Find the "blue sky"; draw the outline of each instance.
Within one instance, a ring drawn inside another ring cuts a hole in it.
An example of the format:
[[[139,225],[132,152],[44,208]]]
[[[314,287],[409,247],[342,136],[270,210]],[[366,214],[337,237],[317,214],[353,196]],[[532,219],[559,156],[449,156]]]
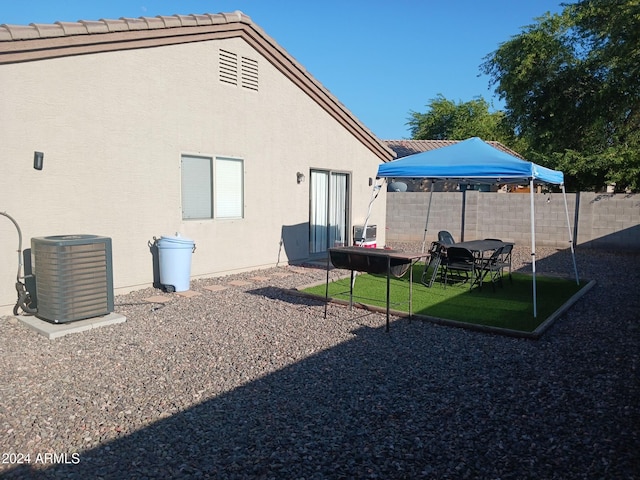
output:
[[[246,14],[325,86],[375,134],[382,139],[411,138],[406,124],[411,111],[426,112],[426,105],[439,94],[453,101],[468,101],[481,95],[498,110],[502,105],[489,86],[489,78],[480,75],[479,67],[484,57],[547,11],[561,12],[560,0],[295,0],[0,0],[0,24],[21,24],[180,14],[231,12],[239,9]]]

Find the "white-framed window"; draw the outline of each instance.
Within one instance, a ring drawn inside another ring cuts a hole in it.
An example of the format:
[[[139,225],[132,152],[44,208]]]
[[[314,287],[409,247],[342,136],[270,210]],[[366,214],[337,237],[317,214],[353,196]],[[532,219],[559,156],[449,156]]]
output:
[[[243,199],[244,195],[243,188],[243,160],[239,159],[223,157],[215,157],[215,186],[214,190],[215,198],[215,218],[243,218]]]
[[[243,218],[244,210],[244,180],[243,176],[244,164],[242,159],[223,157],[215,157],[183,154],[181,160],[182,219],[186,220],[218,218],[222,219]]]
[[[182,217],[184,219],[208,219],[213,218],[213,160],[211,157],[188,155],[182,155],[181,164]]]

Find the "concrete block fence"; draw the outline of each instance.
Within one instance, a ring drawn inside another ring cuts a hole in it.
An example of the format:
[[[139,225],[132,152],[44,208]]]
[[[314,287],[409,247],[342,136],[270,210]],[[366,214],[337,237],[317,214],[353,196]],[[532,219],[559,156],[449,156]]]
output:
[[[534,194],[536,245],[562,248],[569,248],[569,236],[568,222],[575,245],[593,248],[614,248],[640,252],[640,194],[602,194],[587,192],[567,193],[568,223],[562,193]],[[531,243],[530,194],[474,191],[461,192],[434,192],[426,237],[428,244],[436,239],[439,230],[449,230],[457,241],[485,238],[497,238],[518,243]],[[430,193],[424,192],[388,192],[387,197],[386,226],[386,245],[393,247],[394,242],[421,242],[424,236]]]

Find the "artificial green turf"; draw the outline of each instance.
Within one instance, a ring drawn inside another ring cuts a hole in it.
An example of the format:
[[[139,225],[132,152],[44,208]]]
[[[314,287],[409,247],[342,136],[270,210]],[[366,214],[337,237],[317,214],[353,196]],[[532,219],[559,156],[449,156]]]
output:
[[[430,289],[420,282],[425,264],[419,263],[413,266],[413,314],[423,315],[473,324],[504,328],[526,332],[532,332],[553,313],[584,286],[586,281],[577,285],[574,279],[565,279],[554,277],[537,276],[537,318],[533,318],[532,287],[532,276],[525,274],[513,273],[513,283],[505,275],[502,288],[498,283],[494,292],[491,285],[484,283],[482,290],[476,286],[470,290],[468,283],[450,283],[444,286],[438,279]],[[354,302],[386,308],[386,275],[361,274],[356,277],[353,293]],[[409,271],[401,279],[391,277],[390,294],[391,309],[409,313]],[[349,301],[349,277],[329,283],[329,297]],[[325,297],[325,283],[303,291]]]

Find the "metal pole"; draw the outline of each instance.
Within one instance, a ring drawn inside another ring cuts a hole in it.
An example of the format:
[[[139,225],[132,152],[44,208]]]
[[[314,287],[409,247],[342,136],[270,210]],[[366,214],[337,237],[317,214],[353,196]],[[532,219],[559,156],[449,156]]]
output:
[[[533,291],[533,314],[534,318],[537,318],[537,302],[536,279],[536,263],[535,240],[535,220],[534,197],[534,186],[533,177],[530,180],[530,201],[531,223],[531,233],[532,251],[531,255],[532,261],[532,269]]]
[[[329,277],[330,259],[330,252],[328,252],[327,261],[326,271],[327,271],[326,278],[325,299],[324,316],[325,320],[327,316],[328,294]]]
[[[350,279],[350,298],[349,309],[351,312],[353,305],[353,297],[354,277],[354,270],[352,269],[350,273],[351,278]]]
[[[391,265],[390,257],[391,256],[387,255],[387,286],[386,303],[387,301],[386,310],[386,332],[389,332],[389,321],[390,299],[390,263]]]
[[[422,248],[421,253],[424,253],[425,249],[426,238],[428,227],[430,212],[435,181],[433,179],[431,182],[429,201],[427,214],[426,219],[424,232],[423,237]]]
[[[577,267],[574,248],[574,240],[572,236],[571,226],[568,212],[568,208],[565,188],[564,184],[561,184],[562,191],[563,195],[565,208],[567,223],[569,235],[569,241],[571,252],[574,270],[576,282],[576,284],[579,284],[579,280]]]
[[[410,272],[409,279],[410,283],[409,284],[409,319],[411,322],[412,316],[412,293],[413,273],[413,261],[410,260],[409,267]]]

